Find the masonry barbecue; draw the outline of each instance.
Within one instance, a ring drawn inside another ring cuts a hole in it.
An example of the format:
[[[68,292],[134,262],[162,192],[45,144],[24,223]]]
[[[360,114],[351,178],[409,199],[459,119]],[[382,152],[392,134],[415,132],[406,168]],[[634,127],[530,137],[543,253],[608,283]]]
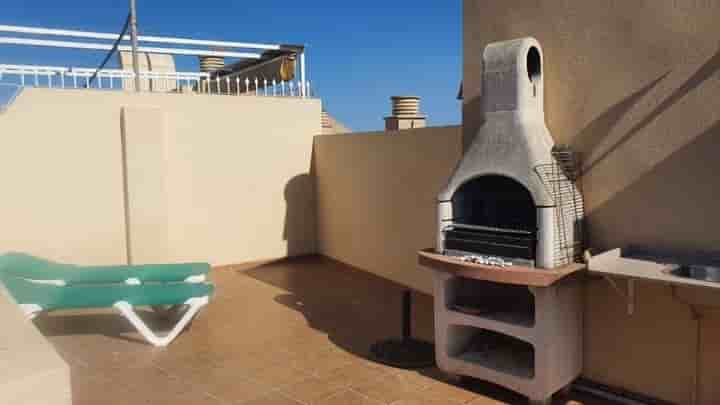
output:
[[[542,56],[539,45],[534,40],[523,39],[492,44],[487,47],[484,54],[483,92],[482,99],[485,122],[443,191],[439,194],[437,251],[452,255],[483,254],[508,258],[513,262],[541,268],[552,268],[568,264],[581,253],[582,229],[582,200],[574,184],[573,154],[565,148],[555,148],[544,119],[542,67]]]
[[[436,248],[419,252],[419,263],[433,270],[435,303],[436,357],[439,367],[448,372],[488,380],[525,394],[534,402],[547,403],[555,391],[566,386],[580,373],[582,361],[581,329],[582,321],[580,282],[571,274],[584,267],[577,262],[583,247],[583,201],[575,182],[577,175],[575,157],[569,149],[555,145],[545,123],[543,101],[543,55],[539,43],[532,37],[489,44],[484,50],[481,98],[484,122],[438,199],[438,219]]]

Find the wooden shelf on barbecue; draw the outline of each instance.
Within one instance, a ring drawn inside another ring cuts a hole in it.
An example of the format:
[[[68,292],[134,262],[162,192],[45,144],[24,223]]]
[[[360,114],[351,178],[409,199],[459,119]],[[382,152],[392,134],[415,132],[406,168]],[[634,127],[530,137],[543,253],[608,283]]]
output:
[[[500,283],[541,287],[547,287],[564,278],[574,273],[585,270],[585,264],[579,263],[574,263],[554,269],[543,269],[520,266],[499,267],[465,262],[458,258],[436,253],[434,249],[425,249],[418,252],[418,261],[420,265],[436,270],[448,272],[460,277],[482,280]]]

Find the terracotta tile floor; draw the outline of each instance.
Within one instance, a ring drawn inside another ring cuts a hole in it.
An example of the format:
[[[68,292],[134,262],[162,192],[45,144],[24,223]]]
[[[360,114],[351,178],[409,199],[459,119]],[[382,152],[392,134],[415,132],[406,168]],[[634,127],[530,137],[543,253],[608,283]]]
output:
[[[397,405],[526,403],[522,397],[486,383],[472,381],[458,387],[438,369],[406,371],[380,365],[367,358],[368,347],[377,340],[398,335],[401,287],[384,280],[325,258],[314,256],[252,265],[230,266],[213,270],[211,276],[217,287],[216,295],[190,328],[167,348],[155,348],[145,343],[121,317],[110,311],[60,312],[39,318],[35,322],[71,366],[74,404],[222,404],[279,405],[392,404]],[[414,332],[418,337],[432,337],[432,302],[429,296],[417,295],[414,307]],[[162,327],[163,320],[148,312],[145,317],[157,327]],[[572,397],[588,405],[608,403],[592,398]],[[565,405],[571,398],[558,398],[556,403]]]

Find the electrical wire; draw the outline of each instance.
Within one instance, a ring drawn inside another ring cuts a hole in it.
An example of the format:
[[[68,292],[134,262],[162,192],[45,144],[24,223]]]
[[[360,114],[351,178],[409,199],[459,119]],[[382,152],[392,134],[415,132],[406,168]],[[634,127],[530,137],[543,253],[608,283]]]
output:
[[[93,74],[88,81],[85,88],[89,88],[92,84],[94,80],[105,66],[114,53],[117,51],[119,45],[126,33],[130,22],[131,16],[129,13],[121,31],[118,37],[115,41],[112,48],[107,54],[100,65]]]

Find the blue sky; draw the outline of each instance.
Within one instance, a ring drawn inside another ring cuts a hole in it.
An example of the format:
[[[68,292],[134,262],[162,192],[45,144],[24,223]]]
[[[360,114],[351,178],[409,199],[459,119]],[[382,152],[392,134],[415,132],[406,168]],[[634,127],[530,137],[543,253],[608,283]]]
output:
[[[422,96],[422,109],[429,117],[430,125],[458,124],[460,120],[460,103],[455,99],[461,75],[461,1],[366,0],[361,2],[344,2],[321,0],[301,2],[284,0],[204,2],[169,0],[137,0],[140,34],[161,35],[255,42],[304,44],[308,46],[309,77],[329,112],[354,130],[377,130],[383,127],[382,119],[390,110],[389,96],[410,94]],[[115,32],[120,29],[127,12],[127,0],[108,1],[4,0],[0,24],[38,26],[106,32]],[[0,63],[37,64],[92,67],[98,64],[104,55],[100,52],[17,47],[0,44]],[[195,57],[182,57],[177,60],[179,69],[196,69]]]

